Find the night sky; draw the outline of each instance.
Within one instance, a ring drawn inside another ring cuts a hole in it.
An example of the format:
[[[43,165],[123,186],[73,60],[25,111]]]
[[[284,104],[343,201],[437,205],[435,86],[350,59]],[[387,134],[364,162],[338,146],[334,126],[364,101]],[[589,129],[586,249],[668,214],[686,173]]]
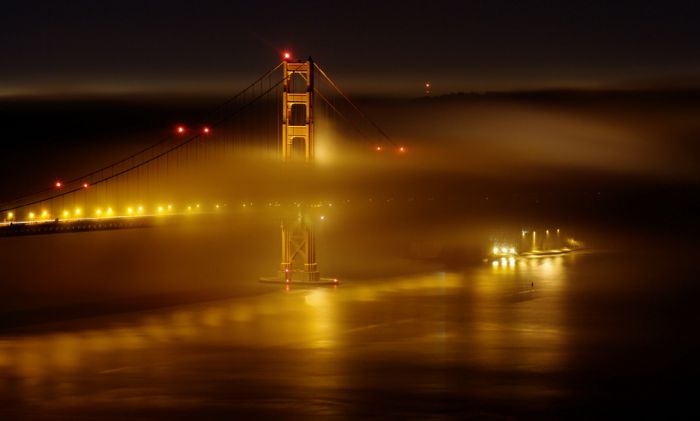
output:
[[[0,49],[3,57],[0,69],[0,95],[35,95],[154,92],[230,92],[277,62],[281,51],[288,48],[300,57],[313,56],[334,74],[350,92],[368,94],[411,96],[420,95],[423,82],[432,81],[436,95],[455,91],[566,88],[682,87],[697,86],[700,63],[700,31],[697,2],[665,1],[430,1],[279,2],[201,1],[94,1],[48,2],[4,0],[0,17]]]

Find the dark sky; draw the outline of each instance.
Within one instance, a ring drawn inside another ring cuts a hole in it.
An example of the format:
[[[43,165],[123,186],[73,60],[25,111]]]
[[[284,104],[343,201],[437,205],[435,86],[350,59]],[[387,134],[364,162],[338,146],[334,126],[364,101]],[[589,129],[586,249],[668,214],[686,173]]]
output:
[[[206,91],[233,90],[278,62],[279,52],[287,47],[299,56],[312,55],[351,92],[418,95],[424,81],[431,80],[436,94],[464,90],[495,90],[570,87],[666,86],[696,84],[700,70],[700,26],[698,22],[698,7],[690,1],[429,1],[280,2],[260,1],[24,1],[4,0],[0,17],[0,95],[160,91]]]

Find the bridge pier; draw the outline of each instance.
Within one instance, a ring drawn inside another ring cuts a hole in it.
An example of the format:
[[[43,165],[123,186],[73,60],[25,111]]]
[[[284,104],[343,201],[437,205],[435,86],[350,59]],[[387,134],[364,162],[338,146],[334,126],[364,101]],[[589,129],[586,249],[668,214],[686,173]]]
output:
[[[287,282],[298,281],[311,283],[320,281],[321,279],[316,260],[315,239],[314,226],[300,213],[294,220],[283,220],[281,224],[281,239],[282,261],[280,267],[280,278]]]
[[[279,272],[276,277],[261,278],[261,282],[303,285],[338,285],[337,279],[321,277],[316,259],[316,244],[314,223],[300,211],[296,218],[283,219],[280,226],[281,252],[281,260]]]

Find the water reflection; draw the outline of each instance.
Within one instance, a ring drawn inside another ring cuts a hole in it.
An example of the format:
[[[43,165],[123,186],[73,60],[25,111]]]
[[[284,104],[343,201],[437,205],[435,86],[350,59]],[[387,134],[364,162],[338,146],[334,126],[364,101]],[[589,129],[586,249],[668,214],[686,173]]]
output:
[[[234,393],[248,393],[242,383],[230,384],[235,377],[261,386],[258,397],[269,397],[265,387],[326,395],[340,392],[349,387],[380,387],[391,379],[400,380],[407,374],[396,365],[433,367],[411,374],[410,387],[416,390],[449,391],[455,381],[449,367],[480,367],[487,370],[548,373],[558,370],[567,363],[564,352],[566,341],[561,294],[565,291],[571,260],[568,256],[485,265],[460,273],[439,273],[349,282],[339,288],[289,289],[261,284],[259,294],[254,296],[164,310],[66,323],[23,336],[5,335],[0,341],[0,372],[3,395],[16,395],[17,404],[31,404],[44,409],[59,408],[72,410],[114,404],[115,397],[132,401],[127,406],[154,407],[171,402],[201,406],[221,404],[213,389],[224,386]],[[335,413],[323,403],[309,409],[314,413]],[[508,386],[496,393],[513,393]]]

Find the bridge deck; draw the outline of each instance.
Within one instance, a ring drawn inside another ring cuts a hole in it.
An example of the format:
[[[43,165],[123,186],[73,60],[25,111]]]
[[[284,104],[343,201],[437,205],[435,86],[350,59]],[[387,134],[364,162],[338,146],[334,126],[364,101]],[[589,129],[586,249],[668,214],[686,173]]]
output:
[[[8,224],[0,227],[0,237],[8,237],[32,235],[53,234],[74,232],[95,231],[137,228],[153,226],[157,217],[141,217],[121,217],[92,219],[64,220],[40,222]]]

